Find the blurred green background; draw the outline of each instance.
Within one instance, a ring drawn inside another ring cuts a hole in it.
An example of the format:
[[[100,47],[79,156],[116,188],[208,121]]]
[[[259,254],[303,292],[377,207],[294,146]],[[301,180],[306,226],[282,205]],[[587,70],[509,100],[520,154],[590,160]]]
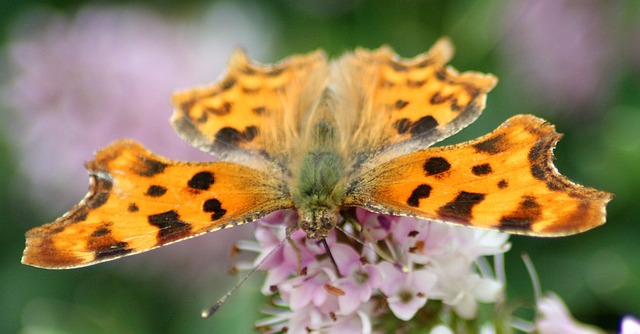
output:
[[[173,136],[168,124],[170,90],[207,83],[218,77],[232,48],[243,47],[260,62],[273,62],[289,54],[322,48],[335,57],[358,46],[374,48],[386,43],[406,58],[426,51],[439,36],[449,36],[458,49],[452,63],[460,71],[472,70],[494,73],[501,81],[488,98],[488,107],[478,121],[445,143],[460,142],[486,133],[514,114],[531,113],[548,119],[564,136],[556,148],[556,167],[574,181],[617,194],[608,207],[608,223],[585,234],[559,239],[512,237],[513,248],[506,256],[508,294],[513,305],[530,307],[533,299],[532,285],[520,257],[527,252],[536,266],[543,289],[556,292],[567,304],[576,318],[614,332],[625,313],[640,316],[640,204],[640,125],[640,3],[636,1],[506,1],[331,0],[219,1],[16,1],[0,0],[0,166],[0,333],[249,333],[263,301],[259,294],[260,274],[239,290],[212,320],[199,319],[200,310],[229,289],[238,278],[225,274],[231,265],[227,252],[234,240],[251,238],[251,226],[239,227],[237,231],[209,235],[121,261],[71,271],[49,271],[20,265],[25,230],[57,218],[86,193],[87,179],[81,165],[97,149],[118,137],[132,137],[171,158],[206,159]]]

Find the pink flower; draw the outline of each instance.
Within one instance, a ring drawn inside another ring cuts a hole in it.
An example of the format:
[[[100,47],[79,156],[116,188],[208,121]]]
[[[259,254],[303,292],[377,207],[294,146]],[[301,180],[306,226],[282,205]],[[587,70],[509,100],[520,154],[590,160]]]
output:
[[[336,334],[349,333],[357,333],[368,334],[373,332],[372,323],[369,314],[371,313],[360,309],[359,311],[351,313],[350,315],[337,318],[335,322],[330,326],[328,333]]]
[[[383,274],[383,283],[381,289],[383,293],[387,296],[387,301],[391,310],[395,316],[402,320],[409,320],[415,315],[417,311],[425,305],[428,297],[437,279],[436,275],[426,270],[417,270],[406,273],[402,272],[389,262],[383,262],[378,265]]]
[[[382,274],[379,268],[374,265],[367,263],[362,263],[360,256],[356,253],[354,249],[343,244],[339,244],[331,248],[333,254],[335,250],[338,246],[340,251],[336,253],[341,256],[336,256],[336,260],[344,277],[337,279],[334,285],[344,292],[344,295],[338,297],[340,309],[340,313],[345,315],[351,313],[360,307],[361,303],[366,303],[371,297],[375,289],[379,288],[382,282]]]
[[[320,307],[332,296],[326,286],[331,286],[336,277],[334,273],[326,268],[322,267],[318,262],[309,268],[306,275],[301,275],[291,279],[278,285],[279,290],[284,298],[289,301],[290,308],[294,311],[299,310],[309,305]],[[336,309],[330,311],[336,311]]]
[[[563,334],[567,333],[582,334],[598,334],[604,332],[594,327],[593,327],[582,324],[573,319],[569,311],[560,298],[553,294],[549,294],[539,300],[537,306],[539,314],[536,321],[536,326],[540,334]]]
[[[390,227],[391,225],[390,220],[392,216],[382,215],[376,214],[357,207],[356,212],[356,218],[364,228],[368,231],[370,236],[375,240],[381,240],[385,238],[390,231]]]

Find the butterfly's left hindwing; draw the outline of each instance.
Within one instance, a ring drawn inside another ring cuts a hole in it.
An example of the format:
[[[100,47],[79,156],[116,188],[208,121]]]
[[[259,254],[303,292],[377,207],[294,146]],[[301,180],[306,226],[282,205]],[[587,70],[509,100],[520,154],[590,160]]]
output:
[[[500,230],[511,233],[541,236],[555,236],[575,234],[605,223],[605,207],[612,194],[574,184],[558,173],[552,163],[552,149],[560,136],[554,130],[553,126],[534,116],[522,115],[510,119],[492,133],[478,139],[463,144],[425,149],[399,157],[371,169],[354,181],[347,194],[345,205],[363,207],[375,212],[405,216]]]
[[[186,163],[173,161],[154,155],[135,142],[129,141],[119,141],[98,152],[94,160],[87,165],[91,178],[91,188],[86,198],[69,212],[54,222],[31,230],[27,234],[27,245],[23,258],[23,263],[39,267],[64,269],[89,265],[149,250],[170,243],[215,230],[256,220],[273,211],[292,207],[287,187],[271,176],[251,168],[228,162],[196,163]]]

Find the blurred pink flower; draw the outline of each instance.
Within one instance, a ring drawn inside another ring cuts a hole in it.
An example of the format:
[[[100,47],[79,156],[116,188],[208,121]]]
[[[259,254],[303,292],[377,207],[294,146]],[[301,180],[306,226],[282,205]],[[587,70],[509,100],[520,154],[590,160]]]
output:
[[[544,108],[551,112],[560,111],[574,113],[573,117],[584,117],[600,111],[603,104],[611,95],[620,63],[619,58],[620,35],[617,31],[616,22],[621,7],[609,1],[593,0],[580,1],[560,0],[525,0],[509,2],[503,24],[506,36],[505,41],[502,45],[506,66],[505,71],[511,75],[503,81],[520,86],[518,90],[525,92],[516,97],[531,103],[537,108]]]
[[[580,334],[600,334],[604,332],[597,328],[582,324],[573,319],[569,311],[560,298],[553,294],[548,294],[539,300],[537,306],[539,312],[536,322],[536,327],[540,334],[563,334],[567,333]]]
[[[46,11],[27,15],[21,20],[7,46],[11,77],[3,92],[3,100],[14,113],[11,125],[7,130],[10,142],[15,143],[21,171],[27,183],[19,182],[40,203],[39,207],[57,214],[77,203],[87,190],[88,178],[82,163],[91,159],[95,151],[117,139],[130,138],[140,141],[154,152],[176,159],[207,160],[213,158],[189,146],[175,134],[168,121],[172,111],[170,96],[176,90],[211,82],[223,72],[227,58],[235,47],[244,46],[257,59],[265,54],[271,35],[259,11],[228,4],[208,8],[189,20],[164,17],[141,7],[89,7],[81,10],[71,18],[66,15]]]

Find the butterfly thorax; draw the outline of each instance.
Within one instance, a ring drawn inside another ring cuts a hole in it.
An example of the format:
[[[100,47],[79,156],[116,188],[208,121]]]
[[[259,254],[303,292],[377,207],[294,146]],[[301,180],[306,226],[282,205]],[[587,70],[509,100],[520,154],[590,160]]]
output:
[[[303,145],[307,149],[301,155],[301,160],[298,165],[296,179],[296,185],[293,191],[293,200],[299,215],[298,227],[305,232],[309,238],[324,238],[337,224],[340,216],[339,209],[344,197],[344,188],[342,180],[344,160],[338,148],[339,138],[334,120],[329,114],[319,111],[311,121]]]

